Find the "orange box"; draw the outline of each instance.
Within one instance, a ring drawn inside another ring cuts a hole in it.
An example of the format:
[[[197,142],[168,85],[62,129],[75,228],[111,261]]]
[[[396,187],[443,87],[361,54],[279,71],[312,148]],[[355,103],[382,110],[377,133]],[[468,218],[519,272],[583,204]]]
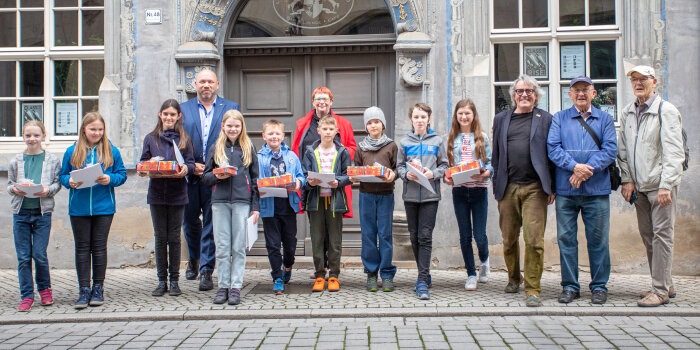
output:
[[[385,170],[386,168],[382,166],[366,166],[364,170],[364,174],[367,175],[372,175],[382,177],[385,175]]]
[[[161,161],[159,162],[158,163],[158,173],[164,175],[173,175],[178,173],[178,166],[177,162],[173,161]]]
[[[348,176],[352,176],[365,175],[365,167],[354,166],[351,166],[347,167],[347,174]]]
[[[472,169],[475,169],[483,167],[481,159],[476,161],[471,162],[464,164],[460,164],[456,166],[448,168],[446,171],[446,176],[451,179],[452,174],[454,174],[458,173]]]
[[[287,186],[293,186],[295,185],[295,181],[292,175],[293,174],[286,174],[278,177],[276,181],[276,185],[280,187]]]
[[[266,177],[264,178],[259,178],[257,181],[257,186],[260,187],[275,187],[276,185],[276,181],[275,177]]]
[[[228,167],[213,168],[213,172],[216,176],[216,174],[224,174],[237,175],[237,168],[235,167],[230,166]]]
[[[142,172],[157,172],[158,170],[158,163],[160,162],[154,161],[144,161],[146,162],[141,162],[137,163],[137,169],[135,170]]]

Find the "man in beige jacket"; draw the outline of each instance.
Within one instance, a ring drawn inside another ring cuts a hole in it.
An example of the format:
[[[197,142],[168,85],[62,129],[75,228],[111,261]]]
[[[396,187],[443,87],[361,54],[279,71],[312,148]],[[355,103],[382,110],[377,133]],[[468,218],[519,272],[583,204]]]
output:
[[[671,275],[677,188],[681,181],[682,167],[685,157],[683,146],[681,117],[677,108],[654,92],[657,81],[653,67],[637,65],[628,72],[636,99],[622,110],[618,146],[618,160],[623,184],[621,192],[626,201],[635,204],[639,231],[646,249],[652,280],[652,289],[641,293],[637,306],[648,307],[658,306],[669,302],[669,297],[675,297]]]

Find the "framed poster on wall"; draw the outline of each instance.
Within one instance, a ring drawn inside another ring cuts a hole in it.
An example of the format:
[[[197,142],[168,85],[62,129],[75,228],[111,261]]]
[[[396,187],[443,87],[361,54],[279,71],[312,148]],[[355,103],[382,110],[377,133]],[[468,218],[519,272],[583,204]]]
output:
[[[561,46],[561,79],[572,79],[579,76],[585,75],[585,45],[581,44],[582,45],[569,45]]]
[[[43,103],[29,102],[22,102],[21,105],[21,112],[22,110],[21,118],[20,133],[23,128],[25,123],[32,120],[36,120],[44,124],[43,111]]]
[[[78,106],[77,102],[56,102],[55,129],[55,135],[76,135],[78,131]]]
[[[537,79],[548,79],[548,46],[524,46],[524,62],[525,74]]]

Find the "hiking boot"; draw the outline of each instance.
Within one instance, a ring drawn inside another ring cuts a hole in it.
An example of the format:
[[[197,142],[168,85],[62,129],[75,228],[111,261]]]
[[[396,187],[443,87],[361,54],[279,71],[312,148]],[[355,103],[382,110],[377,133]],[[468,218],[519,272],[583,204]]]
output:
[[[283,275],[282,279],[284,284],[288,284],[290,282],[292,274],[292,266],[291,268],[290,266],[288,271],[287,268],[283,268]]]
[[[176,280],[171,280],[170,283],[170,288],[169,295],[172,296],[178,296],[182,294],[181,290],[180,290],[178,281]]]
[[[231,305],[236,305],[240,304],[241,299],[240,298],[240,288],[231,288],[229,292],[228,300],[228,304]]]
[[[43,306],[47,306],[51,305],[55,302],[54,301],[52,297],[52,289],[48,288],[42,290],[38,290],[41,298],[41,305]]]
[[[382,281],[383,291],[386,292],[392,292],[394,291],[394,287],[393,278],[383,278]]]
[[[213,289],[212,272],[212,271],[205,270],[201,272],[200,277],[199,291],[206,291],[211,290]]]
[[[74,306],[75,309],[83,309],[87,307],[90,301],[91,297],[91,288],[89,287],[81,287],[79,290],[79,297]]]
[[[368,274],[367,277],[366,287],[367,291],[374,292],[376,292],[378,288],[377,278],[377,274]]]
[[[328,288],[327,288],[329,292],[335,292],[339,291],[340,287],[339,279],[336,277],[330,277],[328,280]]]
[[[479,267],[479,271],[478,282],[481,283],[487,283],[489,279],[490,275],[490,268],[489,259],[487,258],[483,263],[482,261]]]
[[[33,298],[24,298],[26,299],[22,299],[20,304],[18,308],[18,311],[23,312],[28,312],[33,304],[34,300]]]
[[[558,299],[558,302],[567,304],[571,302],[575,299],[581,298],[580,297],[580,292],[567,289],[566,289],[561,292],[561,293]]]
[[[163,296],[167,291],[168,290],[166,281],[159,281],[158,285],[152,292],[152,296]]]
[[[604,304],[607,300],[607,292],[603,291],[605,290],[595,290],[592,292],[591,303],[594,304]]]
[[[283,278],[278,278],[274,281],[273,288],[273,293],[277,295],[279,295],[283,294],[284,290],[284,283],[282,279]]]
[[[527,296],[526,301],[526,306],[531,307],[537,307],[542,306],[541,300],[540,296],[532,294],[531,294]]]
[[[188,262],[185,276],[187,280],[194,280],[197,278],[199,270],[199,260],[195,259],[190,259]]]
[[[670,286],[668,292],[669,290],[668,297],[671,298],[675,298],[677,294],[676,294],[674,286]],[[639,298],[642,299],[644,298],[652,292],[653,291],[649,290],[639,294]]]
[[[467,291],[473,291],[477,290],[477,276],[468,276],[464,289]]]
[[[227,302],[228,298],[229,290],[226,288],[219,288],[216,293],[213,302],[215,304],[223,304]]]
[[[665,295],[657,294],[659,293],[649,293],[647,296],[637,302],[639,307],[655,307],[669,303],[669,297]]]
[[[324,290],[325,286],[325,279],[322,277],[318,277],[317,279],[316,277],[314,284],[312,288],[312,292],[321,292]]]
[[[104,301],[104,294],[103,284],[101,283],[95,283],[92,288],[91,293],[89,304],[91,306],[99,306],[103,305]]]
[[[415,285],[415,290],[417,297],[421,300],[429,300],[430,298],[430,294],[428,290],[428,285],[423,281],[418,281]]]

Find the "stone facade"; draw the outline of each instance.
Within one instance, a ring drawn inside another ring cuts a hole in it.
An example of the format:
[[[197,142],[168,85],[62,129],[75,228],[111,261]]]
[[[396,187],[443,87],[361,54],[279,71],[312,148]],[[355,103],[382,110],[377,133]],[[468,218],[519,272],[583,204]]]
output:
[[[153,128],[160,102],[173,96],[184,102],[193,91],[193,76],[204,67],[214,69],[220,77],[225,76],[223,61],[224,41],[233,19],[244,0],[121,0],[105,2],[105,77],[100,89],[100,111],[108,121],[107,129],[112,142],[118,144],[128,168],[134,168],[144,136]],[[399,138],[411,129],[406,114],[407,107],[417,102],[425,102],[433,107],[433,128],[443,135],[447,134],[453,105],[466,96],[475,100],[485,130],[490,130],[494,113],[492,44],[493,36],[490,32],[490,0],[386,0],[396,31],[395,136]],[[658,91],[676,105],[684,116],[692,156],[700,153],[700,144],[696,135],[700,134],[700,125],[691,115],[691,103],[698,98],[697,90],[689,87],[700,75],[697,70],[686,69],[700,65],[698,30],[700,6],[695,0],[617,0],[618,36],[617,55],[619,71],[639,64],[652,65],[660,73]],[[147,182],[131,172],[127,184],[117,190],[118,208],[110,238],[109,266],[150,264],[153,259],[153,241],[149,215],[145,202]],[[694,156],[679,191],[674,273],[700,275],[699,213],[700,184],[694,175],[700,168]],[[644,248],[637,232],[635,212],[616,192],[611,196],[612,220],[610,237],[614,270],[644,272],[648,269]],[[434,240],[433,262],[441,269],[463,266],[449,187],[444,185]],[[66,213],[67,191],[63,190],[58,195],[49,254],[53,265],[59,267],[72,267],[73,245],[70,224]],[[487,229],[493,266],[503,266],[496,201],[490,199]],[[9,209],[6,201],[0,217],[6,225],[0,236],[0,267],[8,268],[15,266]],[[550,267],[559,265],[554,209],[550,207],[545,239],[545,266]],[[619,109],[633,99],[632,91],[622,72],[618,72]],[[146,9],[161,9],[163,24],[145,25]],[[583,231],[579,235],[581,265],[587,265]],[[398,185],[396,209],[403,208]],[[1,156],[4,165],[15,150]],[[226,97],[226,86],[222,83],[220,93]]]

